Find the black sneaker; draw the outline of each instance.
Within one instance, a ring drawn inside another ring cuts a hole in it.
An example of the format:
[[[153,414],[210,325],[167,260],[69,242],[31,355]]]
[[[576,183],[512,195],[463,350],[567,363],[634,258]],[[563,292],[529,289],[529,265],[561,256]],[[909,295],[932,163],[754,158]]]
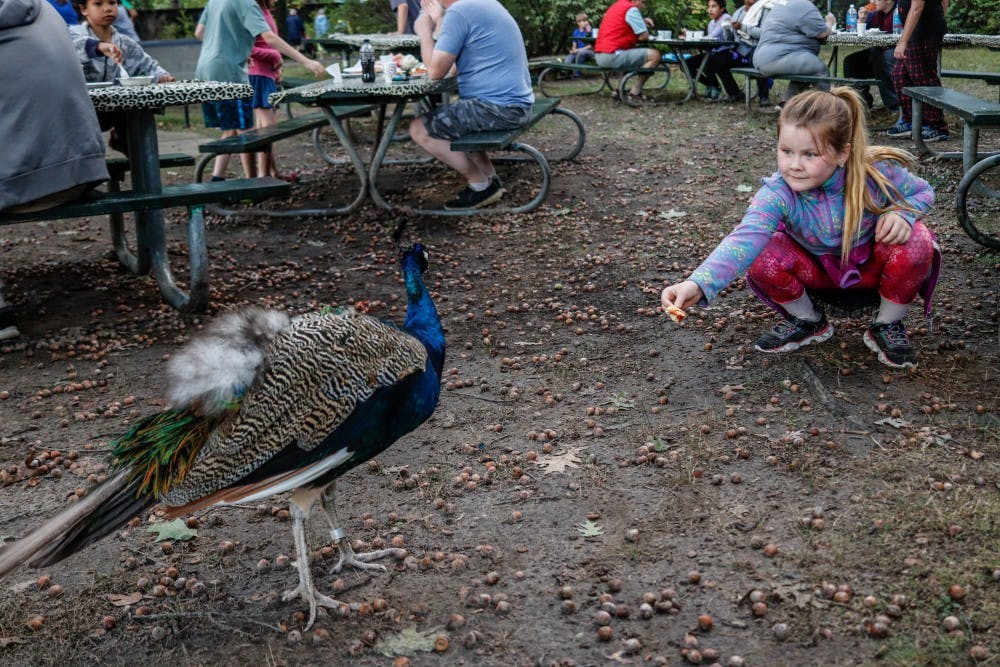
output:
[[[494,174],[491,179],[492,183],[495,184],[504,194],[506,191],[505,186],[503,182],[500,177],[496,174]]]
[[[458,196],[444,205],[445,210],[475,209],[490,205],[498,201],[503,196],[504,192],[503,188],[499,184],[499,179],[495,180],[491,179],[490,185],[485,190],[477,191],[468,186],[460,192]]]
[[[873,323],[866,331],[863,336],[864,343],[870,349],[877,354],[878,360],[885,365],[895,368],[915,368],[917,364],[917,358],[901,320],[889,323]]]
[[[780,353],[793,351],[812,343],[818,343],[828,340],[833,334],[833,327],[828,321],[825,315],[821,313],[820,319],[814,322],[795,318],[781,321],[769,332],[760,337],[754,346],[757,351],[768,353]]]
[[[20,333],[17,328],[13,307],[9,306],[0,307],[0,340],[6,340],[19,337]]]

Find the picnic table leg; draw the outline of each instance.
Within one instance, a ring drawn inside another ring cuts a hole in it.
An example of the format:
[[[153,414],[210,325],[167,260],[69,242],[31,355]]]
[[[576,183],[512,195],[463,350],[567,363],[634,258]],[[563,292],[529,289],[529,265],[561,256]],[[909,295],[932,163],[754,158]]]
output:
[[[159,192],[162,188],[158,157],[158,144],[154,114],[149,110],[142,110],[126,114],[127,141],[133,189],[143,192]],[[157,243],[165,243],[163,232],[163,212],[158,210],[136,213],[136,243],[137,247],[135,273],[146,274],[151,271],[152,251]]]
[[[690,100],[696,93],[696,79],[693,78],[682,51],[671,44],[670,49],[676,58],[679,66],[689,84],[689,89],[685,97],[678,104],[683,104]]]
[[[407,102],[403,101],[396,104],[387,126],[382,132],[381,137],[377,143],[371,159],[368,175],[368,186],[372,200],[378,205],[388,210],[395,208],[386,201],[378,191],[377,182],[378,173],[387,152],[389,144],[403,114]],[[381,117],[384,118],[385,110],[385,105],[382,105]]]

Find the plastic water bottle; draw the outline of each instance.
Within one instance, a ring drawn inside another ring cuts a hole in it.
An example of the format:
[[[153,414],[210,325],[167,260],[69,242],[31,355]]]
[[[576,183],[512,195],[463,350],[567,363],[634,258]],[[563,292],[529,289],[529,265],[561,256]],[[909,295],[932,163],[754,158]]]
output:
[[[362,81],[368,83],[375,82],[375,61],[374,50],[369,40],[365,39],[360,48],[360,59],[362,74]]]
[[[901,34],[903,30],[903,23],[901,18],[900,11],[898,3],[894,11],[892,23],[892,29],[894,34]]]
[[[858,20],[858,13],[854,5],[852,3],[847,11],[846,20],[846,32],[856,32]]]

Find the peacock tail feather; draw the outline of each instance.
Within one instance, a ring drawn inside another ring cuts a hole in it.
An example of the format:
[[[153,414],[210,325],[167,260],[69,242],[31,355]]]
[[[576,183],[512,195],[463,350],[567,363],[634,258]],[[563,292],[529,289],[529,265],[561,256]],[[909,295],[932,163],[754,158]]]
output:
[[[142,480],[136,491],[136,497],[150,496],[157,500],[175,485],[183,481],[193,462],[212,431],[227,414],[220,416],[206,417],[189,408],[167,410],[144,418],[127,433],[114,441],[112,445],[117,467],[130,470],[129,481]],[[230,412],[239,407],[235,401],[229,407]]]

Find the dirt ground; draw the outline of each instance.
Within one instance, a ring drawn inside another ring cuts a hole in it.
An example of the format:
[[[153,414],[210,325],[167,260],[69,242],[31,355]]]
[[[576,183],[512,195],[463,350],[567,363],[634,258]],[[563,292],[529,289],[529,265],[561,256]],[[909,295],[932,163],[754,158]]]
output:
[[[939,201],[929,219],[945,254],[933,317],[909,314],[921,366],[912,373],[883,368],[860,341],[867,316],[834,319],[837,334],[826,344],[779,357],[754,353],[752,343],[774,318],[740,283],[678,327],[657,311],[660,288],[685,276],[737,221],[760,178],[773,170],[774,116],[700,103],[624,109],[603,95],[565,99],[587,124],[588,144],[577,162],[554,164],[553,191],[535,214],[467,219],[404,218],[370,206],[345,219],[212,220],[209,230],[213,299],[207,316],[183,316],[163,305],[150,278],[122,274],[111,254],[105,220],[7,226],[0,235],[0,275],[17,310],[23,338],[0,347],[0,537],[17,537],[107,472],[109,440],[163,405],[164,361],[212,315],[247,303],[298,312],[347,303],[401,323],[404,303],[392,232],[429,246],[428,274],[449,344],[441,405],[428,423],[340,481],[339,506],[349,534],[364,549],[401,542],[409,553],[383,573],[332,573],[331,541],[320,519],[311,527],[312,569],[320,591],[346,603],[304,632],[303,603],[280,601],[280,592],[294,586],[293,547],[283,497],[258,507],[217,508],[198,514],[195,539],[158,542],[147,518],[45,572],[20,570],[0,583],[0,662],[7,665],[612,665],[616,664],[895,665],[996,664],[1000,643],[1000,433],[999,256],[974,244],[956,226],[952,203],[959,165],[925,162],[919,172],[937,188]],[[282,167],[302,172],[297,201],[350,193],[351,175],[341,168],[320,166],[303,138],[281,144]],[[457,179],[436,166],[387,168],[384,188],[395,195],[440,203],[460,187]],[[504,164],[499,171],[520,197],[531,187],[528,169]],[[183,226],[172,212],[172,257],[183,280]],[[526,141],[551,146],[567,140],[548,124]],[[164,178],[189,181],[189,169]]]

